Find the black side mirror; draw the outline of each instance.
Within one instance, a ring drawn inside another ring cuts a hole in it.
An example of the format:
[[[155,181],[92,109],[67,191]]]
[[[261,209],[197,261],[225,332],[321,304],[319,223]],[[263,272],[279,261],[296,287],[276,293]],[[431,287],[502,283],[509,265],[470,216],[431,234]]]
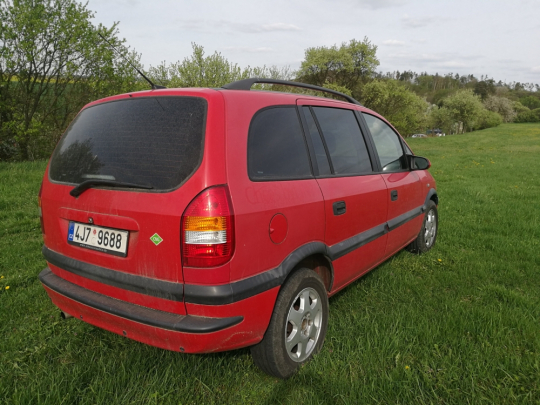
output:
[[[413,170],[425,170],[430,169],[431,165],[430,161],[426,158],[418,156],[408,155],[409,159],[409,167]]]

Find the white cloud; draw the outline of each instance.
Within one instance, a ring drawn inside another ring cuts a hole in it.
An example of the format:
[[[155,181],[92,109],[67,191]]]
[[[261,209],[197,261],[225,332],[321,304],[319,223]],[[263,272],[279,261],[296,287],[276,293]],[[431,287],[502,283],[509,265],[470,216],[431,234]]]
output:
[[[386,40],[382,42],[383,45],[394,46],[404,46],[405,44],[405,42],[397,40],[389,39],[391,40]]]
[[[431,24],[436,21],[436,18],[432,16],[426,16],[413,18],[406,14],[401,18],[402,23],[405,28],[419,28],[427,26]]]
[[[540,65],[538,66],[532,67],[531,70],[533,72],[540,72]]]
[[[268,52],[273,51],[273,49],[272,48],[264,47],[259,47],[255,48],[251,47],[224,47],[223,49],[227,51],[236,52],[247,52],[251,53]]]
[[[264,24],[261,26],[261,30],[266,32],[273,31],[301,31],[301,29],[295,25],[291,24],[279,23],[274,23],[272,24]]]
[[[190,19],[188,20],[182,20],[177,23],[182,27],[187,30],[202,32],[221,31],[221,32],[225,29],[247,33],[264,33],[284,31],[301,31],[301,28],[293,24],[282,23],[282,22],[263,24],[245,23],[229,21],[225,20],[213,21],[198,19]]]
[[[406,4],[406,0],[359,0],[358,2],[360,6],[365,6],[368,8],[376,10],[377,9],[387,8],[399,6]]]

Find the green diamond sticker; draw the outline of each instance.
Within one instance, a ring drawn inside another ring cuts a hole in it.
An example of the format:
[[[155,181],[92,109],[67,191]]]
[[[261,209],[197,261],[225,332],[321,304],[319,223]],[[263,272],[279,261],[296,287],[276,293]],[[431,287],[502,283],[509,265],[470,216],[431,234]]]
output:
[[[160,244],[163,240],[163,239],[156,233],[150,237],[150,239],[156,246]]]

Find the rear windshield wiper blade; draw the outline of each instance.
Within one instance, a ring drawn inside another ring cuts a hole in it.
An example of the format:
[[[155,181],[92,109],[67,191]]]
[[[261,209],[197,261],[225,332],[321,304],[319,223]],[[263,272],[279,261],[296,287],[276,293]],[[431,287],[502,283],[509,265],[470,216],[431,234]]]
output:
[[[110,180],[96,179],[91,179],[83,182],[78,185],[70,191],[70,195],[74,197],[78,197],[80,195],[86,190],[95,186],[123,187],[130,188],[149,189],[153,189],[153,186],[147,185],[136,184],[127,182],[123,182]]]

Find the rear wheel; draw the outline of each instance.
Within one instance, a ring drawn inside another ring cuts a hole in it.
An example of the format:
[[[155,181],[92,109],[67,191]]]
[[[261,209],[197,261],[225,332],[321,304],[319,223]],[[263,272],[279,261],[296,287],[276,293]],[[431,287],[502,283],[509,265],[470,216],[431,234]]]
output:
[[[320,278],[313,270],[303,268],[295,272],[283,286],[278,296],[270,323],[262,341],[250,349],[255,364],[266,373],[279,378],[287,378],[293,375],[301,365],[310,360],[314,354],[319,352],[323,344],[327,328],[328,318],[328,299],[326,290]]]
[[[408,250],[414,253],[424,253],[430,250],[435,243],[438,229],[438,214],[436,205],[431,199],[427,204],[426,212],[421,230],[416,239],[411,244],[407,246]]]

